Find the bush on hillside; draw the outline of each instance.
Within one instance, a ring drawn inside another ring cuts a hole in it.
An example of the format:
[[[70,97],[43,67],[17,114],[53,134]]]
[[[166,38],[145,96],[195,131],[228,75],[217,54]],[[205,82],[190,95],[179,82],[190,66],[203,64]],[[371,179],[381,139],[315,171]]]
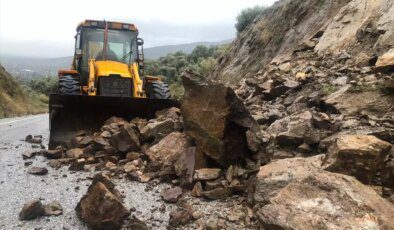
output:
[[[263,13],[263,12],[266,7],[256,5],[256,6],[244,9],[240,12],[236,18],[236,22],[235,27],[238,33],[240,33],[244,30],[245,30],[247,26],[253,22],[256,17]]]
[[[58,87],[58,78],[56,77],[41,77],[39,78],[35,78],[30,81],[27,85],[33,90],[39,93],[41,93],[45,95],[48,95],[57,91]]]

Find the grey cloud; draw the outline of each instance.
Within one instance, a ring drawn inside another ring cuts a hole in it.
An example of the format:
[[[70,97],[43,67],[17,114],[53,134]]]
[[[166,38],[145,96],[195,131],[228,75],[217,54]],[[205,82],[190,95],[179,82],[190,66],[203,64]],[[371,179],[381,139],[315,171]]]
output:
[[[165,45],[169,45],[187,43],[202,41],[219,41],[235,37],[235,30],[233,25],[229,22],[224,22],[220,24],[198,25],[180,25],[170,24],[160,21],[134,21],[129,19],[126,21],[132,21],[136,24],[140,31],[140,36],[144,38],[146,47],[151,47]],[[55,41],[30,41],[22,42],[8,41],[0,38],[0,54],[7,54],[37,57],[56,57],[71,56],[73,53],[74,34],[70,35],[70,41],[67,43],[58,43]]]

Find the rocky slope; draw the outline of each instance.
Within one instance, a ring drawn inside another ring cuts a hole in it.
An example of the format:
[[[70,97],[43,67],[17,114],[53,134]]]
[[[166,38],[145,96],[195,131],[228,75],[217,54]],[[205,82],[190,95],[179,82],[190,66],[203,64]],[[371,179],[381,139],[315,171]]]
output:
[[[281,0],[269,8],[242,33],[238,37],[233,43],[227,54],[220,58],[219,63],[211,77],[226,84],[234,86],[243,78],[252,76],[260,71],[271,62],[281,62],[292,59],[295,50],[312,49],[321,54],[327,53],[334,54],[345,50],[355,57],[356,63],[366,63],[370,59],[385,52],[389,47],[394,45],[394,31],[393,26],[394,16],[394,9],[393,2],[389,0],[370,1],[366,0],[334,0],[330,1],[298,0]]]
[[[368,226],[379,229],[392,228],[393,205],[375,194],[393,201],[394,152],[392,147],[394,140],[394,2],[386,0],[376,1],[353,0],[343,1],[314,1],[282,0],[267,10],[244,31],[221,58],[210,79],[232,87],[260,126],[264,158],[269,157],[269,163],[260,168],[253,197],[250,198],[262,227],[269,229],[338,229],[347,228],[347,224],[357,228]],[[364,208],[369,207],[372,212],[351,216],[361,210],[345,206],[356,201]],[[353,210],[348,213],[342,210]]]

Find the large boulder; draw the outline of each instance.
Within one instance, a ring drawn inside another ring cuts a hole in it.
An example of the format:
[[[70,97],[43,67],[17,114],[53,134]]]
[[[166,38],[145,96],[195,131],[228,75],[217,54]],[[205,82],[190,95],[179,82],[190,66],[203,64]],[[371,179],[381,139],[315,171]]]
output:
[[[185,71],[182,76],[182,82],[185,89],[185,94],[181,101],[181,109],[183,117],[185,133],[193,139],[201,152],[214,160],[219,164],[223,166],[227,166],[233,162],[247,156],[251,151],[248,147],[246,132],[251,129],[256,129],[257,123],[250,114],[241,101],[236,95],[232,89],[221,84],[209,84],[202,79],[202,77],[191,72]]]
[[[192,143],[186,135],[180,132],[173,132],[164,138],[155,145],[148,149],[146,153],[152,161],[158,162],[166,166],[173,166],[177,160],[181,157],[182,153],[188,151],[188,148],[192,147]]]
[[[121,225],[124,219],[130,214],[128,210],[123,206],[121,197],[119,191],[117,191],[111,181],[105,175],[101,174],[97,174],[93,179],[92,183],[89,187],[87,192],[81,199],[78,203],[76,209],[77,214],[79,218],[87,223],[91,228],[96,229],[118,229]]]
[[[313,114],[310,110],[306,110],[285,117],[281,119],[277,120],[268,127],[267,132],[273,136],[274,136],[278,144],[283,147],[290,146],[296,147],[303,143],[310,144],[317,144],[322,139],[328,135],[331,131],[331,123],[327,118],[326,120],[318,116],[318,114]]]
[[[339,137],[329,149],[328,153],[324,159],[323,166],[326,170],[354,176],[362,182],[365,183],[371,183],[372,180],[376,175],[379,169],[383,166],[383,162],[392,147],[390,143],[381,140],[371,135],[344,135]]]
[[[271,197],[275,196],[280,190],[296,179],[302,179],[314,173],[322,170],[321,166],[324,155],[318,155],[313,157],[303,158],[298,157],[275,161],[266,165],[261,167],[257,175],[257,179],[255,187],[255,191],[253,195],[254,201],[257,203],[267,203]]]
[[[390,94],[386,94],[379,90],[366,90],[356,93],[352,92],[352,88],[351,85],[345,85],[340,88],[336,91],[334,93],[330,94],[323,98],[325,106],[331,110],[338,112],[342,114],[351,115],[356,115],[360,114],[367,115],[373,115],[379,117],[391,111],[392,111],[392,103],[394,100],[394,95]]]
[[[322,155],[318,155],[310,158],[293,158],[276,161],[261,167],[256,180],[256,185],[254,194],[255,208],[257,212],[257,216],[262,228],[267,229],[363,229],[367,226],[371,229],[390,229],[394,227],[394,206],[388,201],[379,196],[373,189],[346,175],[328,172],[323,170],[320,166],[322,161]]]

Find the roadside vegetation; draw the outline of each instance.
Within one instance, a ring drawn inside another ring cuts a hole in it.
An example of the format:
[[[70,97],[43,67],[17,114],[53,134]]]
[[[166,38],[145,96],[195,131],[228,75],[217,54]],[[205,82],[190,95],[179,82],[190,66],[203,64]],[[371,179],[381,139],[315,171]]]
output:
[[[29,86],[23,85],[7,72],[5,70],[1,65],[0,67],[0,118],[2,118],[32,114],[36,114],[46,112],[47,110],[48,97],[42,93],[36,91],[30,88]]]
[[[174,98],[180,98],[183,94],[184,90],[181,84],[181,75],[184,70],[189,69],[203,76],[209,75],[212,70],[217,63],[217,58],[227,49],[228,45],[214,46],[208,47],[202,45],[198,46],[189,54],[180,51],[178,52],[169,54],[156,60],[146,60],[145,74],[155,76],[160,76],[170,85],[170,89],[172,94]]]
[[[236,18],[236,22],[235,27],[238,33],[240,33],[246,29],[248,25],[249,25],[259,16],[263,13],[266,8],[267,7],[263,6],[256,5],[256,6],[248,8],[243,9],[238,15]]]
[[[41,94],[49,96],[50,93],[53,93],[57,91],[58,87],[58,78],[56,77],[41,77],[39,78],[34,78],[29,81],[26,85],[34,91]]]

